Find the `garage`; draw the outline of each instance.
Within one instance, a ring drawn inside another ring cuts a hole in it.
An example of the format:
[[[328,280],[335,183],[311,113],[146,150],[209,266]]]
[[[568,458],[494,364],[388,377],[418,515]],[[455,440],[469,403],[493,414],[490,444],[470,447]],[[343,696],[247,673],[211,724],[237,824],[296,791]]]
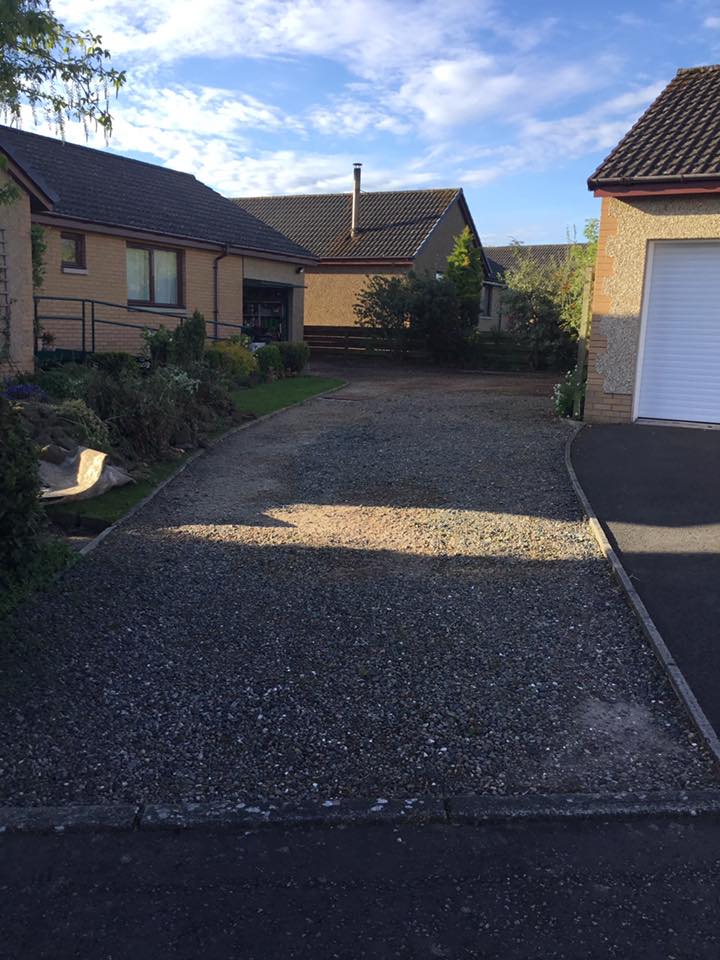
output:
[[[679,241],[649,243],[639,351],[635,414],[636,418],[693,422],[720,423],[720,241],[702,242]]]

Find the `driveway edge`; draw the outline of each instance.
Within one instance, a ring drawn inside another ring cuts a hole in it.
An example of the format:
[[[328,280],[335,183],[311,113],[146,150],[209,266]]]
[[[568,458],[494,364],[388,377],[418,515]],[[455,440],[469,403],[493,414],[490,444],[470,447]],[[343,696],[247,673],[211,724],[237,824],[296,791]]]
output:
[[[668,676],[676,694],[687,711],[697,731],[716,765],[720,768],[720,739],[697,700],[690,686],[672,656],[670,651],[633,584],[617,553],[611,544],[589,500],[582,487],[572,464],[571,451],[574,440],[588,426],[584,424],[569,437],[565,446],[565,465],[575,493],[585,514],[594,537],[600,549],[611,568],[638,620],[643,632]]]
[[[252,803],[213,801],[201,803],[69,805],[62,807],[0,807],[0,835],[139,831],[156,832],[202,829],[206,830],[344,826],[361,825],[417,825],[440,824],[460,826],[497,822],[630,818],[647,816],[692,817],[703,815],[720,815],[720,791],[691,791],[674,794],[564,795],[433,797],[398,799],[337,799],[296,804],[260,802]]]

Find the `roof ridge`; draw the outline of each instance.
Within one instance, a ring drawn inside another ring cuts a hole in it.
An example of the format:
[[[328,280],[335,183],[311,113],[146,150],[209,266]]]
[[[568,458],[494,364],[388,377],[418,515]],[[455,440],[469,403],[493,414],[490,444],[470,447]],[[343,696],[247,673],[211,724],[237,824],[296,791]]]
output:
[[[57,137],[25,130],[8,124],[0,124],[0,136],[3,130],[8,130],[21,135],[47,141],[69,147],[101,154],[101,155],[115,157],[121,160],[155,168],[161,169],[197,180],[194,174],[148,161],[142,160],[105,148],[92,147],[85,144],[80,144]]]
[[[230,197],[226,198],[235,202],[253,200],[295,199],[315,197],[319,198],[338,197],[352,197],[352,190],[327,193],[303,193],[281,194],[249,195]],[[460,187],[440,187],[436,188],[411,188],[396,190],[360,190],[363,195],[371,195],[397,193],[438,193],[453,192],[458,193],[463,189]]]
[[[720,70],[720,64],[710,64],[708,65],[700,65],[692,67],[688,67],[678,68],[676,72],[676,76],[696,72],[711,72]]]

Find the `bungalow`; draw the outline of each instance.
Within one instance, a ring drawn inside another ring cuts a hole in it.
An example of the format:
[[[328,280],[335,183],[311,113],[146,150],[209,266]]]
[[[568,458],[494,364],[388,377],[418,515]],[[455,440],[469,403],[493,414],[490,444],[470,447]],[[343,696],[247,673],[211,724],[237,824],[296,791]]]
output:
[[[42,328],[55,337],[55,345],[69,348],[138,350],[143,325],[174,324],[196,308],[205,315],[210,336],[227,337],[244,324],[282,339],[303,339],[304,269],[316,262],[312,254],[188,174],[103,151],[3,126],[0,130],[0,152],[7,160],[6,174],[22,186],[22,200],[3,211],[3,216],[22,220],[20,231],[3,222],[6,243],[12,234],[12,245],[30,250],[28,217],[45,232],[45,280],[36,292],[37,318]],[[32,314],[28,307],[27,253],[23,268],[15,269],[11,255],[7,265],[11,284],[23,288],[12,306],[10,343],[22,366],[29,364],[27,341],[32,339]]]
[[[666,421],[720,424],[720,112],[720,65],[681,70],[588,180],[588,187],[603,199],[589,353],[586,419],[593,421]]]
[[[469,226],[480,251],[482,245],[461,188],[371,192],[361,192],[361,164],[354,164],[353,194],[324,194],[236,198],[235,202],[240,209],[262,220],[312,252],[318,262],[306,270],[305,317],[309,326],[353,327],[356,323],[354,303],[369,278],[374,275],[399,275],[411,271],[436,273],[444,271],[456,236]],[[482,255],[487,278],[490,282],[490,270]]]

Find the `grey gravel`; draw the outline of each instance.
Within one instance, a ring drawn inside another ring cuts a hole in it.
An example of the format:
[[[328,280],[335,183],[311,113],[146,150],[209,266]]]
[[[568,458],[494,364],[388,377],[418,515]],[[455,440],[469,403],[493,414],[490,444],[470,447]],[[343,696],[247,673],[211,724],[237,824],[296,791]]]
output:
[[[416,372],[369,374],[359,367],[349,387],[330,398],[318,399],[235,435],[194,463],[153,501],[5,626],[2,642],[0,801],[17,804],[334,798],[668,790],[712,786],[716,775],[587,531],[562,464],[569,426],[553,419],[546,381]]]

